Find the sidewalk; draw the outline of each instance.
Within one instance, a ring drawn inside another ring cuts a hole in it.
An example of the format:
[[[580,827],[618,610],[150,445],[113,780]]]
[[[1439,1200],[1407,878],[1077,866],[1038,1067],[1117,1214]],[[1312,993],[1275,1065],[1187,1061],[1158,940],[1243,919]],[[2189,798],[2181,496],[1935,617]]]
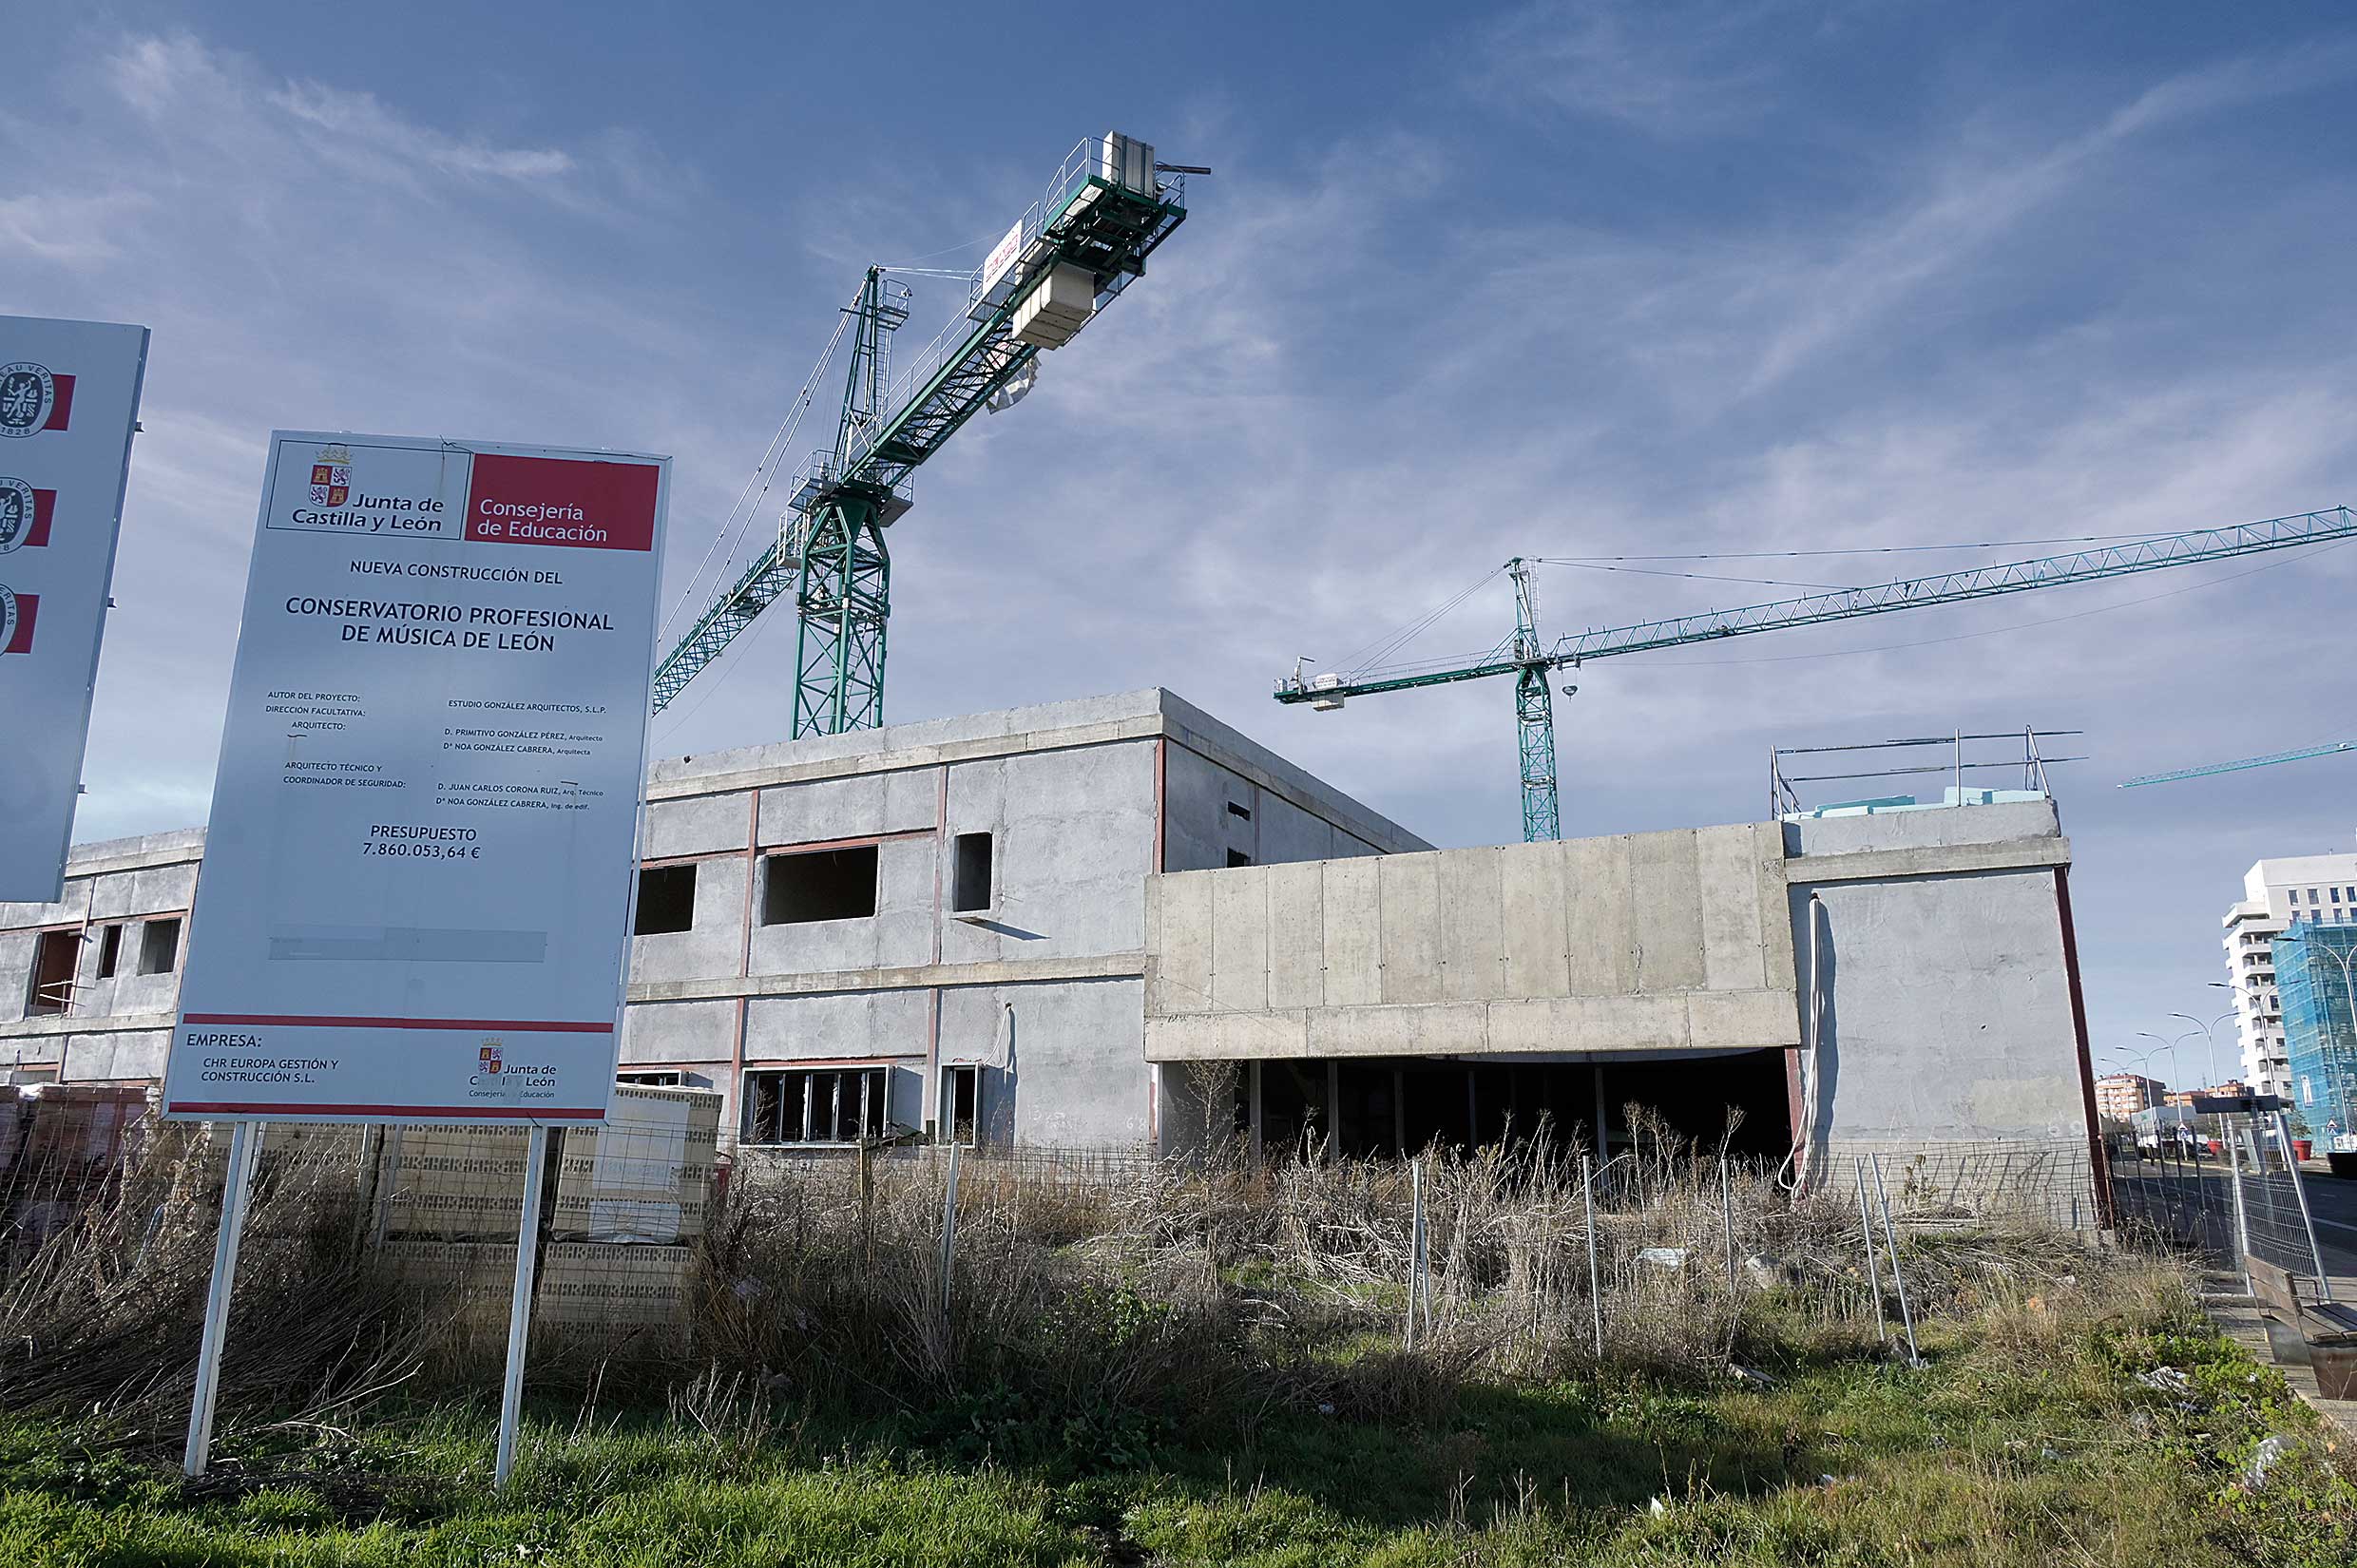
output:
[[[2245,1347],[2261,1364],[2273,1365],[2256,1300],[2241,1293],[2241,1281],[2232,1275],[2213,1273],[2205,1281],[2210,1292],[2203,1296],[2204,1309],[2224,1333]],[[2312,1368],[2303,1366],[2276,1366],[2291,1391],[2349,1435],[2357,1438],[2357,1401],[2322,1399]],[[2335,1275],[2332,1280],[2333,1295],[2341,1301],[2357,1301],[2357,1278]]]

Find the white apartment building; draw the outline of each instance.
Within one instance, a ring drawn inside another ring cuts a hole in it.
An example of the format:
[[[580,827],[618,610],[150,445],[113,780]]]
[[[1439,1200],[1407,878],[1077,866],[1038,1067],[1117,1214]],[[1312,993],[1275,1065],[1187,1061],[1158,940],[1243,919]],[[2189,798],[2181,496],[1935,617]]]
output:
[[[2357,925],[2357,852],[2261,860],[2246,873],[2244,898],[2231,905],[2223,922],[2230,984],[2234,990],[2243,1075],[2257,1093],[2290,1094],[2289,1058],[2272,956],[2272,940],[2297,920],[2321,925]]]

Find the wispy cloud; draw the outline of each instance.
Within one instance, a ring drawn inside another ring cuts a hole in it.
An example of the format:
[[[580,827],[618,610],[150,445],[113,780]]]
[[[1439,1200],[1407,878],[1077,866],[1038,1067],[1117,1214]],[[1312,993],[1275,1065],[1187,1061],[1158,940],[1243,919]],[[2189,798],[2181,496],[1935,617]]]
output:
[[[300,123],[325,134],[327,138],[402,163],[420,164],[456,175],[523,182],[545,180],[573,172],[577,165],[571,155],[556,148],[504,148],[479,141],[456,139],[390,113],[372,92],[335,89],[314,80],[291,83],[271,95],[271,102]]]
[[[1482,30],[1473,47],[1468,80],[1478,94],[1552,112],[1623,124],[1652,135],[1678,138],[1713,133],[1754,118],[1766,105],[1778,76],[1777,54],[1762,47],[1766,30],[1788,22],[1798,8],[1779,0],[1715,4],[1715,0],[1667,0],[1634,6],[1612,0],[1542,0]]]

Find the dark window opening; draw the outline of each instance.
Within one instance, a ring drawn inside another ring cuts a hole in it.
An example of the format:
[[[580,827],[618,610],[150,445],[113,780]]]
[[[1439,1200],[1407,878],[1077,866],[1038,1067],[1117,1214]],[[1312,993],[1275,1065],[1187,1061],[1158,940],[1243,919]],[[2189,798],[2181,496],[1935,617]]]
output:
[[[944,1068],[943,1094],[947,1141],[968,1147],[978,1143],[980,1068],[972,1065],[951,1065]]]
[[[992,908],[993,885],[993,847],[991,834],[985,832],[956,834],[954,842],[954,864],[952,910],[957,912],[987,910]]]
[[[693,927],[697,873],[697,866],[687,865],[642,869],[640,874],[638,903],[634,932],[639,935],[686,931]]]
[[[879,1068],[764,1071],[746,1073],[742,1140],[753,1145],[853,1144],[863,1138],[881,1138],[887,1130],[887,1069]]]
[[[143,925],[140,959],[138,972],[146,975],[169,973],[175,968],[182,921],[175,918],[150,919]]]
[[[1247,821],[1252,819],[1252,811],[1235,801],[1231,801],[1226,804],[1226,811],[1229,814]]]
[[[676,1070],[625,1070],[617,1071],[616,1081],[622,1084],[661,1087],[679,1087],[684,1084],[683,1073]]]
[[[878,851],[873,844],[835,850],[771,854],[766,858],[762,919],[764,925],[795,924],[871,917],[876,912]]]
[[[1734,1157],[1771,1162],[1788,1152],[1792,1133],[1785,1051],[1772,1048],[1707,1058],[1689,1057],[1626,1063],[1450,1061],[1428,1058],[1263,1061],[1259,1072],[1262,1145],[1271,1157],[1335,1153],[1350,1158],[1412,1154],[1435,1143],[1463,1151],[1529,1140],[1543,1125],[1558,1151],[1594,1151],[1601,1119],[1604,1156],[1654,1148],[1657,1138],[1689,1139],[1715,1151],[1723,1136]],[[1240,1074],[1239,1094],[1249,1096],[1251,1077]]]
[[[1249,867],[1254,864],[1251,856],[1244,851],[1231,849],[1227,851],[1226,864],[1230,868]]]
[[[78,931],[42,931],[37,940],[27,1013],[33,1016],[61,1014],[67,1012],[72,999],[81,939]]]
[[[97,972],[97,977],[103,979],[113,978],[118,971],[123,926],[118,924],[106,927],[102,934]]]

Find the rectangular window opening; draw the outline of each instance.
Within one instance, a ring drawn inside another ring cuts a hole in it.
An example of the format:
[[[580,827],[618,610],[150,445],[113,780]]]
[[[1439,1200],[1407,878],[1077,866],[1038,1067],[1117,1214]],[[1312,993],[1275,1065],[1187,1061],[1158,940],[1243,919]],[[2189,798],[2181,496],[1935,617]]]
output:
[[[686,931],[693,928],[697,866],[691,864],[644,869],[640,872],[638,899],[634,934],[642,935]]]
[[[1227,851],[1226,863],[1229,868],[1248,867],[1254,864],[1251,855],[1241,851],[1231,849]]]
[[[987,911],[993,908],[993,836],[987,832],[956,834],[954,841],[952,912]]]
[[[97,972],[98,978],[108,979],[117,976],[124,926],[117,924],[106,927],[102,933]]]
[[[827,851],[772,853],[765,858],[762,919],[764,925],[798,924],[872,917],[877,912],[878,848],[872,844]]]
[[[182,921],[176,917],[147,920],[143,926],[138,973],[144,975],[171,973],[176,965]]]
[[[943,1100],[947,1141],[968,1147],[978,1144],[980,1068],[973,1065],[950,1065],[944,1068]]]
[[[1252,812],[1247,808],[1234,801],[1230,801],[1225,805],[1227,813],[1246,821],[1252,820]]]
[[[683,1074],[675,1070],[623,1070],[616,1073],[616,1082],[623,1084],[660,1087],[683,1087]]]
[[[885,1136],[888,1119],[887,1068],[873,1068],[757,1071],[746,1073],[742,1138],[748,1145],[847,1145]]]
[[[81,939],[80,933],[72,930],[41,932],[37,938],[27,1012],[29,1016],[57,1015],[67,1012],[72,1001]]]

